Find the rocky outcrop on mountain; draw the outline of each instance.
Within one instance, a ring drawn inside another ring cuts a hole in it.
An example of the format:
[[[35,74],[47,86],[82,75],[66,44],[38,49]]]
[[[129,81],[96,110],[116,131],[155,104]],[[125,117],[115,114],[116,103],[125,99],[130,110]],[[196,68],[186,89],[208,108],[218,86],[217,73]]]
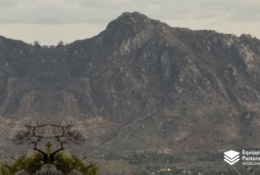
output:
[[[246,35],[237,36],[230,34],[222,34],[214,31],[204,30],[193,31],[188,29],[171,27],[164,23],[151,19],[135,11],[134,13],[124,13],[116,19],[110,22],[105,30],[93,38],[77,41],[66,46],[50,47],[31,46],[25,43],[0,37],[0,113],[2,117],[16,119],[20,119],[26,116],[42,118],[61,118],[70,116],[82,121],[85,126],[89,141],[88,148],[120,152],[137,150],[139,151],[148,150],[171,153],[180,152],[198,152],[208,150],[222,151],[227,148],[252,147],[260,146],[260,141],[256,139],[259,133],[260,81],[260,40]]]

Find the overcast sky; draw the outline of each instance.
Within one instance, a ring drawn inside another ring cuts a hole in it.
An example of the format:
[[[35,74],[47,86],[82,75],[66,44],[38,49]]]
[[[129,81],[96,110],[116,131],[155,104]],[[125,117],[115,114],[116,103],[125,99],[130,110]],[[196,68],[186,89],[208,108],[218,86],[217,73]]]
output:
[[[31,43],[37,39],[43,45],[56,45],[61,39],[66,43],[81,39],[89,38],[96,35],[103,30],[110,21],[127,11],[132,12],[137,11],[146,15],[151,18],[160,20],[167,23],[173,27],[186,27],[192,29],[212,29],[224,33],[232,33],[238,35],[245,33],[250,34],[260,39],[260,0],[0,0],[0,35],[10,38],[19,39]]]

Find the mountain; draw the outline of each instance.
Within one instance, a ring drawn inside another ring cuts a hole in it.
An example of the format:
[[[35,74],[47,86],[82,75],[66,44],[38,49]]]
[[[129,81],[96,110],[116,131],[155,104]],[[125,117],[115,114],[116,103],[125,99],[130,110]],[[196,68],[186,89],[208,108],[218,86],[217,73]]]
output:
[[[135,162],[133,154],[152,154],[173,155],[184,159],[185,155],[194,154],[198,158],[205,159],[205,154],[218,155],[230,149],[239,149],[254,147],[260,147],[260,140],[258,139],[260,122],[259,110],[260,104],[260,39],[244,34],[239,37],[231,34],[224,34],[209,30],[200,30],[194,31],[189,29],[173,27],[159,21],[151,19],[144,15],[137,12],[131,13],[127,12],[110,22],[104,31],[91,39],[79,40],[64,46],[33,46],[20,41],[0,37],[0,115],[13,126],[14,122],[29,118],[34,120],[50,118],[54,120],[74,119],[84,130],[88,143],[86,147],[90,152],[113,159],[125,159],[129,162]]]

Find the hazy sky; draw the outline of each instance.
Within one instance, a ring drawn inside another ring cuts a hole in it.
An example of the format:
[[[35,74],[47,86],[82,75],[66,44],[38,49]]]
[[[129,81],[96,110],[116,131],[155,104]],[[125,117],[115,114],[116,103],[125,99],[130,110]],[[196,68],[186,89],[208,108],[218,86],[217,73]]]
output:
[[[245,33],[250,34],[260,39],[260,0],[0,0],[0,35],[10,38],[19,39],[31,43],[37,39],[43,45],[56,45],[61,39],[65,42],[71,42],[75,40],[89,38],[96,35],[103,30],[110,21],[127,11],[132,12],[137,11],[146,15],[151,18],[160,20],[167,23],[173,27],[186,27],[192,29],[212,29],[224,33],[232,33],[238,35]]]

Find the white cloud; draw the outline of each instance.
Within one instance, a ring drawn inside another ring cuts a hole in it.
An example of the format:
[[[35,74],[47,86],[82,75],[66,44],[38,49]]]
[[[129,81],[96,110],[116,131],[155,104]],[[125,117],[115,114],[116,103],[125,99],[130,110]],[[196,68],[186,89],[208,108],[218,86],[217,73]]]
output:
[[[260,4],[260,0],[0,0],[0,35],[6,35],[13,38],[22,39],[26,41],[32,40],[32,34],[35,39],[39,38],[41,43],[51,44],[56,44],[60,39],[57,38],[58,35],[62,38],[59,34],[70,35],[70,37],[64,36],[65,40],[72,41],[73,39],[85,38],[98,33],[112,20],[116,18],[122,13],[128,11],[138,11],[145,14],[149,17],[167,22],[172,26],[181,27],[187,27],[193,29],[203,28],[219,30],[223,32],[236,33],[244,31],[246,33],[254,32],[253,35],[260,37],[259,24],[260,26],[260,15],[259,10]],[[54,32],[62,30],[62,25],[67,27],[57,34]],[[79,30],[79,26],[84,26],[83,30]],[[73,30],[79,33],[69,32]],[[12,28],[16,25],[16,29]],[[246,26],[248,28],[246,32]]]
[[[252,0],[192,0],[194,1],[188,0],[134,0],[85,0],[0,0],[0,23],[24,23],[47,24],[76,23],[103,23],[109,21],[125,11],[138,11],[154,18],[167,20],[176,19],[186,19],[191,18],[195,20],[212,18],[213,19],[221,15],[227,16],[226,20],[247,21],[259,21],[260,15],[259,13],[260,1]]]

